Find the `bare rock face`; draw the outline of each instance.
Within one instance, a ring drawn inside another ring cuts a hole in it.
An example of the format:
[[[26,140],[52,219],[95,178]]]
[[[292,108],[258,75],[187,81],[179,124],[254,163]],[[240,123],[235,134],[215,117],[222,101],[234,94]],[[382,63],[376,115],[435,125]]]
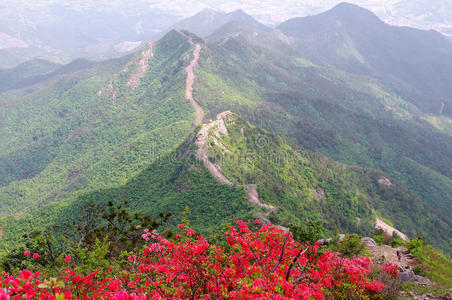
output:
[[[378,181],[379,184],[387,187],[391,187],[392,186],[392,182],[387,178],[385,177],[381,177]]]
[[[443,294],[438,295],[430,293],[424,294],[418,294],[411,292],[409,293],[409,297],[410,295],[411,299],[420,300],[448,300],[452,299],[452,290],[449,290],[449,291]]]
[[[409,271],[400,272],[398,277],[401,282],[408,282],[417,281],[415,280],[416,276],[415,273],[411,270],[407,270]]]
[[[404,241],[406,242],[409,241],[408,237],[404,234],[398,230],[388,224],[379,218],[377,216],[376,221],[375,228],[383,230],[384,233],[390,236],[391,236],[395,233]]]
[[[314,188],[312,188],[312,192],[314,200],[325,200],[326,198],[324,190],[321,188],[318,189],[318,190]]]
[[[363,237],[361,240],[361,242],[365,245],[369,247],[376,246],[377,246],[377,244],[374,239],[373,239],[369,237]]]
[[[399,277],[400,282],[421,282],[430,283],[430,281],[429,279],[422,276],[416,275],[412,270],[408,269],[409,270],[403,270],[405,271],[399,273]]]
[[[129,64],[125,67],[124,71],[128,72],[130,67],[131,73],[129,79],[125,85],[129,87],[134,90],[139,86],[141,79],[147,71],[149,67],[149,61],[153,56],[153,47],[152,43],[148,43],[147,47],[141,51],[140,55],[141,55],[140,59]]]

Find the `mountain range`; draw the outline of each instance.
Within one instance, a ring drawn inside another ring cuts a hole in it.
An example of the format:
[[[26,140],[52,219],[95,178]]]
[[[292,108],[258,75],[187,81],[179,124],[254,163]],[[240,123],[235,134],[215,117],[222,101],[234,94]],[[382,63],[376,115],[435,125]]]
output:
[[[101,220],[86,217],[94,210],[99,212],[109,201],[125,205],[136,213],[156,215],[160,212],[171,212],[170,224],[177,224],[189,208],[191,221],[205,232],[214,232],[236,219],[256,218],[282,226],[302,225],[309,220],[324,223],[325,236],[338,232],[373,233],[376,217],[413,237],[420,233],[436,246],[451,252],[452,172],[452,124],[450,102],[451,43],[438,33],[386,25],[369,11],[350,4],[342,4],[320,15],[289,20],[271,30],[240,11],[219,15],[206,10],[182,22],[156,42],[148,42],[133,54],[99,62],[76,60],[67,66],[36,59],[11,69],[0,70],[0,175],[1,244],[4,252],[16,246],[21,234],[40,227],[69,236],[77,235],[75,228],[86,220]]]
[[[165,1],[133,0],[126,3],[122,1],[89,0],[73,1],[40,0],[31,2],[20,0],[7,0],[0,2],[0,68],[11,67],[35,58],[51,60],[58,63],[65,63],[81,57],[96,60],[118,57],[136,50],[144,42],[161,38],[165,32],[183,25],[195,24],[190,16],[204,9],[205,23],[197,23],[200,30],[215,31],[217,24],[233,19],[243,21],[248,17],[239,11],[243,9],[262,23],[272,27],[293,17],[314,15],[324,11],[340,2],[336,0],[312,1],[286,1],[282,6],[278,1],[252,2],[228,1],[228,2],[212,0],[204,1]],[[415,27],[421,29],[433,29],[452,37],[451,11],[452,3],[448,0],[439,0],[432,3],[423,0],[415,1],[388,0],[382,1],[354,0],[353,3],[371,10],[386,22],[394,25]],[[201,24],[208,25],[204,29]]]

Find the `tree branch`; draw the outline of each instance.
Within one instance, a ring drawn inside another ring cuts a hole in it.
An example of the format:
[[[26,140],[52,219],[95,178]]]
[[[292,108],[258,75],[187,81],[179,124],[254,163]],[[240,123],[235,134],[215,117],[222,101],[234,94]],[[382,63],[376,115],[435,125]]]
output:
[[[277,268],[280,264],[282,262],[285,248],[290,232],[288,232],[284,240],[283,247],[282,247],[280,255],[278,261],[274,267],[272,269],[270,273],[273,273]]]
[[[291,271],[294,265],[298,260],[300,256],[306,252],[309,248],[309,245],[307,248],[303,250],[301,248],[300,251],[297,255],[293,260],[286,274],[285,280],[288,281],[290,276]]]

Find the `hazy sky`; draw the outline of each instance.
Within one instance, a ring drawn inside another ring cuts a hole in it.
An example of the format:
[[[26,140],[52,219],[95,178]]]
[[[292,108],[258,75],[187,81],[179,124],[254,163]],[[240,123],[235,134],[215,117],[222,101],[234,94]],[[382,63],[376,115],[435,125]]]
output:
[[[337,0],[249,0],[245,1],[235,0],[33,0],[0,0],[0,8],[5,9],[14,7],[23,10],[37,8],[44,9],[54,4],[66,5],[76,9],[82,9],[92,8],[103,10],[117,11],[129,14],[136,14],[144,11],[148,8],[155,10],[162,10],[173,15],[184,17],[192,15],[205,8],[209,8],[228,12],[239,8],[252,15],[262,22],[267,23],[273,23],[285,20],[292,17],[314,14],[324,11],[343,1]],[[446,27],[452,23],[452,0],[348,0],[351,2],[370,9],[387,22],[399,25],[406,25],[428,29],[435,28],[441,24]]]

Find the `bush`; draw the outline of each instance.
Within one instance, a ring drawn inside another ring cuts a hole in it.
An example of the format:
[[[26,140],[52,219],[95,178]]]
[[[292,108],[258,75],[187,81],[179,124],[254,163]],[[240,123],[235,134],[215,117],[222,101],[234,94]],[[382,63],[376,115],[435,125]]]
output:
[[[361,241],[361,237],[356,234],[347,234],[341,242],[337,236],[328,248],[332,251],[339,252],[342,257],[347,257],[349,258],[359,256],[367,256],[368,252],[366,247]]]
[[[121,299],[145,299],[178,298],[204,299],[215,298],[261,298],[290,299],[294,298],[313,299],[373,299],[381,297],[385,286],[377,277],[393,276],[394,268],[386,267],[380,271],[386,272],[388,276],[377,276],[371,266],[372,262],[368,257],[348,258],[339,257],[338,253],[320,249],[320,244],[301,243],[294,241],[292,235],[267,224],[254,231],[250,230],[248,223],[238,221],[236,226],[231,226],[225,233],[227,243],[224,247],[220,244],[211,244],[202,236],[196,234],[194,230],[184,225],[178,225],[182,232],[172,240],[166,239],[155,230],[144,229],[142,235],[146,243],[138,252],[128,254],[125,260],[121,257],[109,263],[108,267],[85,273],[77,261],[68,256],[64,260],[67,265],[60,275],[54,278],[45,278],[38,272],[34,273],[25,269],[16,277],[4,273],[0,278],[0,297],[8,299],[11,294],[19,297],[49,299],[80,299],[84,298]],[[353,236],[346,239],[355,241],[357,237]],[[106,251],[100,251],[101,258]]]

